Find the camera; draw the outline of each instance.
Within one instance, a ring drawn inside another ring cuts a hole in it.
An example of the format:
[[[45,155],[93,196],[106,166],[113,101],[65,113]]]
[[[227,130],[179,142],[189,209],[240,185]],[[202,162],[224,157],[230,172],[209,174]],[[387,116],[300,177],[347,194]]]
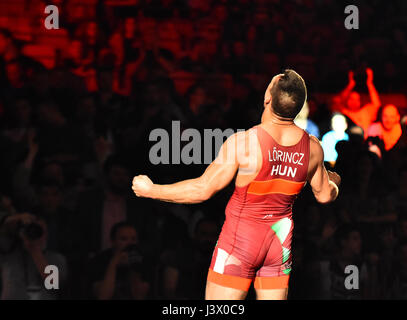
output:
[[[26,237],[30,239],[31,240],[36,240],[42,237],[44,233],[44,231],[41,225],[37,223],[33,222],[29,224],[24,226],[21,226],[22,231]]]
[[[137,268],[141,268],[144,259],[142,254],[138,246],[134,244],[129,244],[124,250],[124,252],[127,252],[128,256],[128,260],[130,267]]]

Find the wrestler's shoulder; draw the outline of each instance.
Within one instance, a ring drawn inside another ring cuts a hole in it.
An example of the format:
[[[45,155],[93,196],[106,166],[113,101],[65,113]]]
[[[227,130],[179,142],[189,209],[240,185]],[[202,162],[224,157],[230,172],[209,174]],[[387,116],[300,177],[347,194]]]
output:
[[[246,130],[239,130],[230,136],[229,137],[228,139],[235,139],[238,141],[242,141],[250,136],[253,136],[254,138],[256,131],[256,126],[253,127]]]
[[[315,136],[311,134],[309,134],[307,133],[310,139],[310,144],[316,144],[320,146],[321,144],[320,140]]]
[[[310,139],[310,155],[313,159],[315,157],[317,158],[324,157],[323,151],[322,147],[321,142],[317,137],[311,134],[308,134]]]

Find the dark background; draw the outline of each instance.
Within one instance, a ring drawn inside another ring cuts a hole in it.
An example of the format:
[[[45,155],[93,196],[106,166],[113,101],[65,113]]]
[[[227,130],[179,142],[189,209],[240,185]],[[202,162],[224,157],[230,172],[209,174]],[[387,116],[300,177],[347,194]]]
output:
[[[125,204],[126,217],[137,230],[144,258],[142,276],[146,289],[137,297],[147,299],[202,299],[212,251],[224,218],[224,208],[233,189],[232,185],[205,203],[191,206],[165,204],[136,198],[131,192],[131,179],[136,174],[147,174],[156,183],[166,183],[199,176],[206,165],[151,165],[148,156],[150,148],[149,133],[156,128],[170,129],[172,120],[180,120],[182,128],[247,129],[260,122],[264,91],[272,77],[286,68],[292,68],[301,74],[307,83],[311,118],[319,127],[321,136],[330,130],[331,97],[346,87],[348,70],[355,70],[356,91],[366,94],[365,67],[374,69],[374,82],[383,100],[395,103],[403,115],[407,85],[405,80],[407,44],[406,32],[407,1],[275,1],[223,0],[219,1],[145,0],[123,1],[71,0],[51,2],[59,7],[59,30],[44,29],[44,1],[0,0],[0,188],[2,212],[29,213],[44,217],[48,225],[48,249],[62,254],[67,260],[68,277],[57,299],[93,299],[92,282],[102,279],[108,259],[91,260],[101,249],[103,205],[110,194],[116,196]],[[293,248],[294,260],[289,295],[290,299],[402,299],[407,297],[407,220],[406,216],[407,179],[405,134],[394,148],[379,158],[369,151],[365,140],[351,135],[350,140],[337,145],[339,156],[335,169],[342,177],[341,195],[333,205],[319,205],[307,186],[294,207],[295,230]],[[352,264],[359,266],[361,283],[360,290],[343,290],[343,265]],[[360,15],[359,30],[346,30],[344,9],[347,4],[358,5]],[[168,290],[168,282],[174,273],[179,274],[175,290]]]

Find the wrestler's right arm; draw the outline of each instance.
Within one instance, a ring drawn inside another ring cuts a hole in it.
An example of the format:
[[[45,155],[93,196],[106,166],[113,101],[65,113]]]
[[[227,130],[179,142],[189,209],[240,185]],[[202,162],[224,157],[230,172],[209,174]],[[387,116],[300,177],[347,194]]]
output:
[[[146,175],[139,175],[134,177],[132,187],[134,193],[139,197],[143,197],[168,202],[189,204],[198,203],[205,201],[212,197],[215,193],[227,186],[234,178],[239,167],[237,152],[242,149],[237,146],[237,137],[242,134],[235,133],[226,140],[222,146],[216,159],[208,166],[203,174],[199,177],[192,179],[185,180],[171,184],[163,185],[153,183]]]
[[[339,175],[331,171],[327,171],[324,165],[324,153],[322,148],[318,139],[313,136],[310,136],[310,147],[311,151],[310,160],[310,169],[309,180],[312,190],[317,201],[321,203],[328,203],[333,201],[337,198],[339,191],[338,187],[341,181],[341,179]]]

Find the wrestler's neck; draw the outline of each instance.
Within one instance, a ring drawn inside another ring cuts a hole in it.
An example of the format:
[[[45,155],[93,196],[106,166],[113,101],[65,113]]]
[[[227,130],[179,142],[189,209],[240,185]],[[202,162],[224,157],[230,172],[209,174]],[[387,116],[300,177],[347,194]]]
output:
[[[294,120],[281,117],[277,115],[268,107],[266,107],[263,112],[261,120],[262,125],[263,124],[270,124],[285,125],[289,126],[290,125],[294,125]]]

